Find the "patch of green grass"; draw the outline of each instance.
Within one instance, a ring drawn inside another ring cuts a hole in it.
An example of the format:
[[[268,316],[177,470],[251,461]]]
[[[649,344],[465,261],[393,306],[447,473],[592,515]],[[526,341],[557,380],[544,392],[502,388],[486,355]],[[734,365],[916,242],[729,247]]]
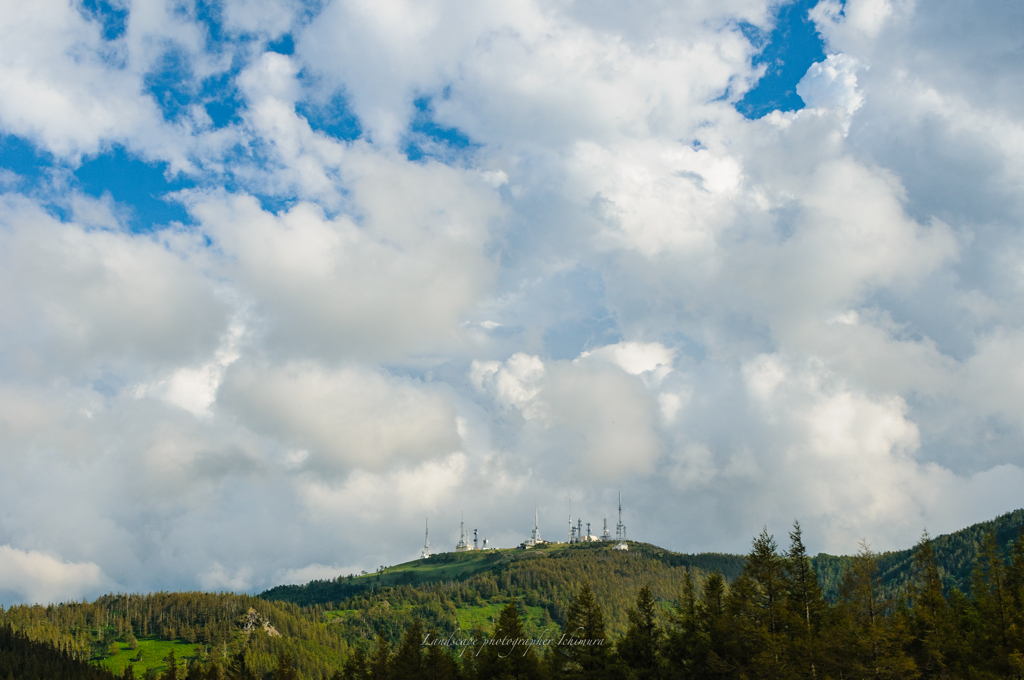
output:
[[[118,653],[111,656],[105,656],[99,663],[114,673],[119,675],[128,664],[134,664],[135,677],[140,678],[149,668],[153,668],[157,673],[162,673],[167,667],[165,660],[172,649],[184,675],[184,666],[188,658],[195,656],[198,645],[180,641],[171,642],[150,637],[138,640],[139,646],[137,650],[131,650],[126,643],[118,642]]]
[[[349,618],[358,614],[360,610],[352,609],[347,610],[331,610],[324,612],[325,619],[328,624],[335,620]]]
[[[491,631],[498,620],[501,611],[508,603],[493,603],[482,606],[460,608],[456,612],[456,616],[459,627],[465,631],[471,630],[475,627],[485,631]],[[541,631],[547,631],[554,632],[558,631],[558,625],[549,621],[545,626],[545,608],[537,606],[525,606],[526,614],[522,617],[525,628],[528,634]]]

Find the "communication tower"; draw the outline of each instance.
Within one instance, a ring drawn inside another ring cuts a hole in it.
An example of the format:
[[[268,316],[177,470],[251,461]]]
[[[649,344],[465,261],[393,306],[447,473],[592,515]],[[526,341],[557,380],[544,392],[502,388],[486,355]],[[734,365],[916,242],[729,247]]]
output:
[[[610,532],[608,528],[607,518],[604,518],[604,527],[603,532],[601,538],[602,541],[610,541],[611,537]]]
[[[574,542],[574,529],[572,521],[571,508],[571,493],[569,496],[569,509],[568,524],[569,528],[568,535],[568,541],[570,544]]]
[[[618,521],[616,532],[616,540],[617,542],[613,549],[620,550],[628,550],[628,546],[626,542],[626,526],[622,523],[622,517],[621,492],[619,492]]]
[[[421,559],[425,559],[430,557],[431,555],[429,543],[429,519],[427,518],[425,522],[425,541],[423,549],[421,555]]]
[[[466,538],[464,524],[464,511],[462,514],[462,520],[460,523],[460,538],[456,546],[455,551],[458,552],[462,552],[472,550],[466,542]]]

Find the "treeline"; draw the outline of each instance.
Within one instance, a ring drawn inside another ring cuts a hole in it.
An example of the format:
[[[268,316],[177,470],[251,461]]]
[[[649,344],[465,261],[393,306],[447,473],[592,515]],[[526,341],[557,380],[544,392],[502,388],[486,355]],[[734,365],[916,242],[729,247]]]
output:
[[[967,593],[971,587],[971,575],[978,556],[979,548],[990,534],[994,534],[1000,550],[1008,550],[1017,535],[1019,528],[1024,525],[1024,509],[1019,509],[985,522],[979,523],[953,533],[931,539],[934,557],[944,589],[948,593],[955,588]],[[876,556],[879,570],[879,587],[882,595],[892,598],[905,591],[914,576],[915,548],[881,553]],[[840,597],[844,578],[853,563],[853,557],[819,554],[811,559],[826,598],[833,601]]]
[[[547,628],[550,623],[565,624],[568,610],[583,583],[590,582],[606,613],[608,632],[615,637],[624,633],[628,623],[626,614],[635,592],[645,583],[658,599],[671,602],[685,574],[700,584],[708,573],[694,567],[674,566],[660,555],[644,548],[627,552],[611,550],[604,546],[599,549],[530,551],[495,572],[477,574],[462,581],[451,581],[422,585],[375,588],[342,601],[324,605],[328,609],[342,610],[346,614],[330,623],[350,639],[373,639],[379,631],[393,644],[398,642],[403,632],[417,617],[427,629],[434,628],[444,635],[458,630],[457,611],[517,599],[527,606],[541,608],[544,614],[533,627]]]
[[[339,678],[361,680],[432,678],[479,680],[494,678],[551,679],[602,678],[659,680],[918,679],[980,680],[1002,678],[1024,679],[1024,528],[1008,555],[1001,551],[994,531],[981,539],[972,568],[970,598],[955,587],[945,595],[932,541],[925,535],[914,550],[912,573],[904,593],[892,598],[882,592],[878,557],[865,547],[851,561],[835,603],[825,599],[796,524],[787,551],[780,552],[774,538],[765,532],[756,538],[741,575],[731,584],[715,571],[699,586],[686,573],[673,606],[666,612],[645,584],[627,612],[628,626],[616,642],[609,636],[603,610],[589,584],[584,582],[568,609],[565,624],[558,639],[531,640],[514,602],[505,607],[489,637],[475,630],[454,639],[469,643],[425,646],[422,622],[414,621],[395,650],[382,634],[368,651],[358,648],[344,665]],[[435,630],[426,640],[440,639]]]
[[[0,678],[15,680],[116,680],[111,673],[88,663],[69,651],[60,649],[49,643],[33,640],[23,631],[17,631],[9,624],[2,624],[0,628]]]
[[[32,640],[48,644],[55,649],[79,659],[101,661],[117,649],[116,644],[134,651],[141,637],[196,644],[193,657],[178,660],[184,665],[192,664],[225,666],[232,655],[244,649],[248,654],[253,667],[264,673],[275,667],[277,656],[289,654],[305,678],[329,676],[349,653],[349,643],[342,631],[325,625],[323,607],[301,607],[287,602],[271,602],[250,596],[225,593],[177,592],[159,592],[146,595],[115,594],[102,596],[91,602],[70,602],[57,605],[17,605],[0,611],[0,623],[26,634]],[[271,623],[280,636],[271,636],[259,630],[251,633],[242,631],[242,624],[250,610]]]

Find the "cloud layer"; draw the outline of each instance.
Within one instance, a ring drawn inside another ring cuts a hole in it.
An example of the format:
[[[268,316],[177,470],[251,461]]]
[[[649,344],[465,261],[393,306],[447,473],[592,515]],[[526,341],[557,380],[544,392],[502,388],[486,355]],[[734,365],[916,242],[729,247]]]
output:
[[[807,107],[745,119],[734,106],[766,73],[754,63],[779,9],[765,0],[649,4],[625,16],[615,3],[337,1],[314,7],[288,0],[229,0],[213,13],[171,2],[128,2],[120,15],[54,0],[0,12],[0,125],[5,163],[0,177],[0,596],[5,604],[94,595],[105,590],[193,588],[250,590],[415,558],[425,515],[435,548],[455,543],[460,514],[499,547],[520,543],[539,504],[543,535],[557,539],[569,510],[595,524],[612,515],[621,489],[631,537],[683,551],[742,550],[763,524],[780,535],[798,517],[814,551],[853,552],[862,536],[879,549],[909,546],[925,527],[938,534],[1022,505],[1024,436],[1024,237],[1024,98],[1012,83],[1022,67],[1019,8],[982,3],[823,0],[809,12],[827,51],[794,86]],[[185,221],[137,223],[143,203],[81,183],[81,167],[119,154],[154,167],[167,186],[137,193],[182,208]]]

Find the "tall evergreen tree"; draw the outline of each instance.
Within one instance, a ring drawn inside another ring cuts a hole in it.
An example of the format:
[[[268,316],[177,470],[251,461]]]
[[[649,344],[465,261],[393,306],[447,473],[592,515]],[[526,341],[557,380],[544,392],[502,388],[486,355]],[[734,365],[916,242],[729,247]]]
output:
[[[244,651],[240,651],[232,657],[225,674],[225,680],[256,680],[254,672],[249,668]]]
[[[431,645],[426,648],[422,677],[428,680],[455,680],[458,676],[458,667],[452,655],[442,647],[437,645]],[[438,630],[433,630],[429,632],[432,639],[438,639]]]
[[[416,617],[406,631],[392,661],[392,680],[417,680],[421,677],[423,670],[423,631],[421,621]]]
[[[373,653],[370,657],[368,667],[368,675],[371,680],[391,680],[392,661],[389,641],[382,632],[378,632],[376,639],[376,645]]]
[[[618,653],[629,667],[634,671],[637,678],[658,678],[658,651],[661,644],[662,631],[657,620],[656,607],[650,587],[645,584],[638,592],[636,603],[628,612],[629,626],[626,633],[617,646]]]
[[[974,654],[984,666],[1001,675],[1008,676],[1011,672],[1009,661],[1013,607],[1011,594],[1008,587],[1006,566],[999,552],[994,528],[984,538],[978,553],[971,580],[971,594],[974,607],[977,611],[978,639],[972,645]]]
[[[294,663],[294,658],[291,653],[285,651],[278,655],[276,667],[273,674],[273,680],[299,680]]]
[[[785,563],[789,584],[789,608],[801,622],[794,627],[793,634],[794,641],[793,650],[797,658],[795,664],[801,675],[805,675],[813,680],[819,676],[817,668],[819,654],[818,633],[822,612],[825,606],[818,580],[802,540],[802,532],[799,522],[794,522],[794,528],[789,534],[791,544],[786,554]]]
[[[912,609],[912,630],[914,635],[913,652],[924,678],[943,677],[947,664],[946,656],[949,637],[949,612],[943,592],[941,577],[936,564],[931,540],[926,530],[916,547],[914,562],[914,578],[910,590]]]
[[[909,640],[905,617],[900,614],[885,616],[887,610],[891,609],[891,603],[880,596],[877,557],[866,543],[862,541],[859,553],[852,559],[843,581],[837,619],[830,643],[833,647],[835,660],[833,664],[844,676],[877,678],[881,680],[911,680],[919,676],[914,660],[903,650]]]
[[[173,647],[164,659],[167,666],[166,671],[161,675],[162,680],[178,680],[178,674],[177,661],[173,649]]]
[[[479,657],[477,676],[480,680],[493,678],[503,680],[530,680],[541,677],[541,666],[534,647],[523,644],[527,641],[522,621],[519,615],[517,599],[513,599],[502,609],[489,642],[483,649]]]
[[[765,678],[780,678],[786,676],[785,642],[788,614],[787,603],[789,594],[785,560],[779,555],[776,541],[765,528],[754,540],[742,574],[734,583],[730,593],[730,610],[736,616],[741,635],[746,638],[745,649],[737,650],[736,662],[750,669],[757,669],[757,676]]]
[[[701,671],[707,662],[709,635],[701,627],[698,613],[699,607],[695,585],[688,570],[684,575],[682,588],[673,611],[669,617],[669,624],[666,628],[663,655],[667,663],[667,678],[695,678],[700,676]]]
[[[558,658],[565,660],[562,668],[567,677],[602,678],[607,668],[609,650],[603,614],[591,588],[589,581],[584,584],[567,612],[565,627],[556,650]]]
[[[353,651],[345,661],[342,670],[342,676],[343,680],[369,680],[368,663],[366,654],[362,646],[357,645]]]

